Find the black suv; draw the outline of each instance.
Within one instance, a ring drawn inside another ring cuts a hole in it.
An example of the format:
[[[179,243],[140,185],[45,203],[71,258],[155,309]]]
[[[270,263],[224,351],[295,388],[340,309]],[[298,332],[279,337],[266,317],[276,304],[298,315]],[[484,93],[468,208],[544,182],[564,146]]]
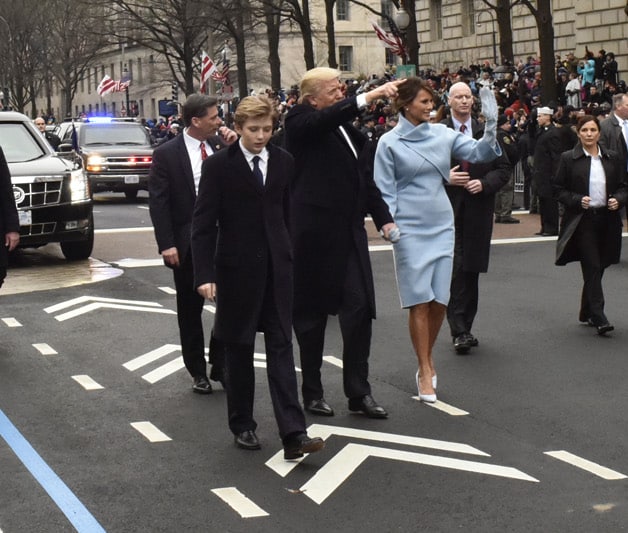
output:
[[[75,122],[73,128],[66,130],[66,136],[59,150],[65,151],[72,148],[72,134],[76,137],[75,145],[83,162],[83,166],[88,176],[92,192],[106,191],[123,192],[129,200],[135,200],[139,190],[148,190],[148,177],[152,159],[153,148],[148,131],[139,122],[102,118],[96,118],[83,122]]]
[[[27,116],[16,112],[0,112],[0,142],[9,166],[20,223],[20,247],[38,247],[53,242],[59,242],[64,256],[69,260],[87,259],[92,252],[94,240],[93,208],[88,180],[82,168],[57,155]]]

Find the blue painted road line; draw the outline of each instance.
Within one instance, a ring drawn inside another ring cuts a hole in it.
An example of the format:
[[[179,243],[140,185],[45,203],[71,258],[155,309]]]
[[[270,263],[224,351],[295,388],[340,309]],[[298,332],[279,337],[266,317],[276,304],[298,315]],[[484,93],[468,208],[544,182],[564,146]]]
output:
[[[0,435],[21,461],[61,510],[79,533],[94,533],[105,532],[104,529],[68,487],[47,464],[0,409]]]

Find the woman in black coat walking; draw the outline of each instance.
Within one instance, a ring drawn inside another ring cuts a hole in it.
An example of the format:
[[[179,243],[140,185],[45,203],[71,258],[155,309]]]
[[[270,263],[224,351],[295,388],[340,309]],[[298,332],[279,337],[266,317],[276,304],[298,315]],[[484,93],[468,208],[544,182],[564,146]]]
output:
[[[600,336],[614,329],[604,313],[604,297],[602,287],[602,278],[605,268],[620,261],[622,221],[618,210],[625,204],[628,197],[628,186],[626,182],[626,161],[615,152],[599,148],[600,126],[598,119],[590,115],[585,115],[579,118],[576,126],[579,143],[572,149],[562,154],[558,171],[553,184],[556,198],[565,206],[557,245],[556,265],[564,265],[572,261],[580,261],[584,283],[582,293],[579,320],[595,327]]]

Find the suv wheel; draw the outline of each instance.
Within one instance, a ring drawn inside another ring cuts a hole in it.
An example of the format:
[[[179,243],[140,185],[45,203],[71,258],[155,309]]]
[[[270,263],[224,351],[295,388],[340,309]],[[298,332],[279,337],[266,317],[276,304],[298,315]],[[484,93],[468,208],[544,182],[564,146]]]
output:
[[[90,217],[90,229],[86,240],[82,241],[64,242],[59,243],[63,254],[68,261],[83,260],[88,258],[92,253],[94,241],[94,230],[93,217]]]

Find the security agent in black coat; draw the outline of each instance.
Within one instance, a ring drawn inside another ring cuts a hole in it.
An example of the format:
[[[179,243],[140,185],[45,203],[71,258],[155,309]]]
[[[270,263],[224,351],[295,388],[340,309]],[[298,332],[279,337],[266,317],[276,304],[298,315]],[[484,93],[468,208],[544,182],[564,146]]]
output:
[[[17,209],[13,192],[10,173],[8,165],[2,149],[0,147],[0,236],[2,236],[2,244],[0,247],[0,288],[6,276],[9,252],[15,249],[19,242],[19,221]]]
[[[607,118],[601,122],[601,134],[599,143],[602,147],[618,153],[628,165],[628,151],[627,144],[628,140],[623,133],[623,122],[628,119],[628,94],[622,93],[613,95],[612,100],[612,111]],[[626,217],[628,220],[628,208],[625,207]]]
[[[343,339],[343,382],[345,395],[349,398],[349,409],[374,418],[386,418],[387,412],[373,400],[368,379],[368,364],[371,336],[371,321],[375,316],[374,288],[364,218],[370,212],[378,229],[383,228],[385,235],[395,226],[386,205],[369,172],[359,172],[359,158],[366,141],[363,135],[350,124],[351,120],[358,115],[361,107],[378,98],[393,97],[401,80],[387,83],[361,95],[344,98],[338,77],[340,73],[334,69],[318,68],[307,72],[301,81],[301,102],[290,110],[285,120],[286,147],[295,159],[297,171],[292,191],[291,228],[294,251],[294,310],[293,325],[300,349],[302,376],[302,392],[306,410],[314,414],[332,416],[334,411],[324,399],[321,377],[322,356],[328,315],[338,315]]]
[[[573,261],[580,261],[584,283],[582,293],[579,320],[597,328],[598,335],[613,330],[604,313],[604,297],[602,287],[602,278],[605,268],[619,262],[622,242],[622,224],[619,210],[628,201],[628,187],[625,158],[617,153],[602,147],[586,146],[589,151],[598,152],[606,191],[602,198],[598,198],[602,205],[593,205],[592,158],[585,151],[581,143],[574,148],[561,154],[558,172],[553,181],[555,195],[565,208],[556,249],[556,265],[564,265]],[[578,129],[594,124],[599,124],[593,116],[579,117]]]
[[[472,347],[478,346],[479,342],[472,332],[473,323],[478,310],[479,292],[479,274],[488,270],[495,201],[495,194],[510,179],[511,167],[502,147],[502,154],[496,159],[487,163],[470,164],[462,161],[452,160],[452,168],[459,165],[461,171],[468,166],[469,183],[476,181],[480,183],[479,192],[469,191],[467,187],[451,186],[445,187],[454,211],[455,236],[454,253],[450,300],[447,309],[447,317],[455,351],[459,354],[467,354]],[[451,86],[449,103],[453,114],[442,123],[453,129],[459,129],[458,124],[467,123],[470,116],[469,104],[457,100],[457,95],[466,95],[471,99],[470,89],[460,82]],[[475,118],[470,118],[472,136],[477,139],[483,136],[483,127]]]
[[[204,299],[197,293],[193,284],[193,270],[190,245],[192,218],[203,156],[200,147],[202,138],[206,154],[210,155],[236,139],[238,135],[226,128],[221,128],[221,135],[216,134],[222,122],[218,116],[217,99],[208,96],[191,95],[182,108],[186,131],[155,149],[149,177],[149,208],[159,252],[163,258],[165,265],[172,269],[177,296],[177,315],[182,353],[186,368],[194,380],[193,391],[203,394],[211,393],[212,389],[207,376],[205,356],[205,344],[202,322]],[[222,381],[220,361],[216,362],[209,377],[217,381]],[[220,355],[220,350],[215,350],[215,342],[210,347],[210,353]]]

